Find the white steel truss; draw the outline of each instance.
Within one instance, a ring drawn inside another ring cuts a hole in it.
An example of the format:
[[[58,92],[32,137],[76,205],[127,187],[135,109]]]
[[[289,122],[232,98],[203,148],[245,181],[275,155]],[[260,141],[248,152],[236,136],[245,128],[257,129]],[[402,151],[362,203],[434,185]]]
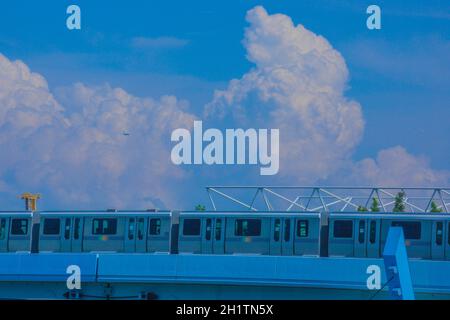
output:
[[[352,212],[360,210],[369,210],[375,198],[381,212],[393,212],[399,193],[403,193],[402,202],[404,208],[401,212],[419,213],[438,212],[449,213],[450,203],[450,188],[390,187],[352,187],[336,186],[332,187],[310,186],[208,186],[206,188],[213,210],[218,211],[235,210],[264,211],[290,211],[333,212]]]

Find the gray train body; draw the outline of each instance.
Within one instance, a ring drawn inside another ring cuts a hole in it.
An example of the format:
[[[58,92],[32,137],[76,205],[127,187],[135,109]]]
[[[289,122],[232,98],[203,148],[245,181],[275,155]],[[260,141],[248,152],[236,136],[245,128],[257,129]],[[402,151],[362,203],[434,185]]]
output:
[[[157,211],[99,211],[67,212],[59,211],[43,212],[0,212],[0,252],[116,252],[141,253],[243,255],[250,254],[280,256],[365,257],[370,258],[381,257],[389,226],[403,226],[409,258],[433,260],[450,260],[450,217],[444,214],[374,213],[359,213],[281,212],[185,212]]]

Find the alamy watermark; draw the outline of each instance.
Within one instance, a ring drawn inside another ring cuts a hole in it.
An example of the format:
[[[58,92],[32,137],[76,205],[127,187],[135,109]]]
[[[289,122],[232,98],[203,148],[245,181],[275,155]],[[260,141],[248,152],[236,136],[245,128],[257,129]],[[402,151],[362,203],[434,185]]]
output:
[[[66,272],[66,273],[70,275],[68,276],[66,281],[66,285],[69,290],[73,290],[75,289],[80,290],[81,288],[81,270],[79,266],[77,265],[71,265],[67,267]]]
[[[377,265],[369,265],[366,270],[366,274],[370,275],[367,278],[366,285],[369,290],[379,290],[381,287],[381,268]]]
[[[274,175],[278,173],[279,169],[279,129],[231,129],[226,129],[224,134],[219,129],[209,128],[203,132],[203,125],[202,121],[194,121],[193,136],[189,130],[182,128],[177,129],[172,132],[171,137],[171,142],[179,142],[172,148],[171,157],[172,162],[176,165],[186,164],[229,165],[243,165],[245,164],[254,165],[260,164],[260,175]]]

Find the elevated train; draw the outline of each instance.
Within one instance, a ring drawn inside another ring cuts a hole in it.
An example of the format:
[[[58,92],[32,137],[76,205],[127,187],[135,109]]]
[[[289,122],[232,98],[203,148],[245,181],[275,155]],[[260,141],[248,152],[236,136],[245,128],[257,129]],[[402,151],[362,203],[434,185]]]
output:
[[[409,258],[436,260],[450,260],[450,218],[449,214],[433,213],[422,214],[357,212],[352,213],[336,212],[327,213],[315,212],[189,212],[164,211],[82,211],[0,212],[0,252],[14,253],[23,251],[40,252],[110,252],[188,254],[253,254],[278,256],[365,257],[374,258],[381,257],[389,226],[401,226],[404,231]]]

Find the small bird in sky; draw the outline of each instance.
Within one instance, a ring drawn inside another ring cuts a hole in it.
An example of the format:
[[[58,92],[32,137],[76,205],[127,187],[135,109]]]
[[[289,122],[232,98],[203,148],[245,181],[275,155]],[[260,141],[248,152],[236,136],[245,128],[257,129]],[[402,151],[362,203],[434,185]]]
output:
[[[130,133],[128,131],[124,131],[122,134],[125,136],[130,136]]]

